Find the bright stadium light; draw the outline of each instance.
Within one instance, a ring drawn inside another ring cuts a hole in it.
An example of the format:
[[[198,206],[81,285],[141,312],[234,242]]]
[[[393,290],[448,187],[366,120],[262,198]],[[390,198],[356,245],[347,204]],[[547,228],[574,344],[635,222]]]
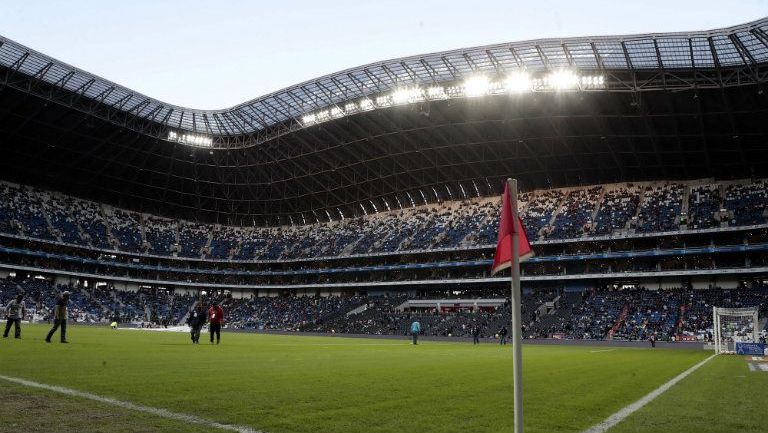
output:
[[[434,100],[447,99],[448,97],[444,88],[440,86],[433,86],[426,89],[427,96],[430,100]]]
[[[579,77],[580,85],[582,89],[595,88],[600,88],[604,87],[604,76],[600,75],[598,76],[583,76]]]
[[[409,94],[409,93],[408,89],[402,88],[397,90],[392,94],[392,99],[395,104],[403,104],[408,102]]]
[[[180,134],[173,131],[169,131],[167,138],[168,141],[170,141],[201,147],[207,147],[209,148],[213,146],[213,139],[207,136],[196,134]]]
[[[374,109],[375,108],[374,104],[372,100],[366,98],[366,99],[361,100],[359,104],[361,110],[364,111],[369,111]]]
[[[305,125],[312,124],[316,123],[317,119],[315,114],[307,114],[302,117],[302,121]]]
[[[316,118],[318,122],[322,122],[327,120],[330,118],[330,114],[329,110],[321,110],[323,111],[318,111],[316,114]]]
[[[388,107],[392,105],[392,98],[389,96],[380,96],[376,98],[376,106],[379,107]]]
[[[493,80],[484,75],[471,76],[461,83],[444,86],[435,85],[423,88],[417,86],[399,87],[386,94],[379,94],[372,99],[365,97],[355,102],[346,102],[343,106],[336,106],[306,114],[301,117],[301,124],[305,126],[324,122],[360,112],[425,101],[439,100],[509,93],[521,93],[570,89],[591,89],[604,87],[604,77],[599,75],[588,75],[582,76],[571,70],[557,70],[543,76],[532,76],[528,72],[520,70],[511,73],[503,79]],[[211,146],[210,137],[193,137],[185,139],[187,143],[203,146]],[[169,140],[178,141],[183,139],[174,137],[169,132]]]
[[[504,83],[506,90],[512,93],[520,93],[530,91],[532,90],[532,84],[530,75],[526,72],[520,71],[511,73],[506,79]]]
[[[463,84],[464,92],[467,97],[475,97],[484,95],[488,93],[490,88],[490,82],[487,76],[479,75],[468,78]]]
[[[552,73],[547,76],[547,81],[550,87],[559,90],[572,89],[577,87],[579,82],[579,76],[572,71],[566,70],[560,70]]]
[[[421,89],[417,87],[413,87],[411,88],[400,88],[394,91],[392,95],[392,99],[394,103],[399,105],[402,104],[416,102],[423,100],[423,94]]]

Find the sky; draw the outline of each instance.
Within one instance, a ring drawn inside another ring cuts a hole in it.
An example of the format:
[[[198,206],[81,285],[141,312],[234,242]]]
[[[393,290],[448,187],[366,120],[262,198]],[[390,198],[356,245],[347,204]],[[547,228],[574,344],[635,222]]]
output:
[[[283,88],[336,71],[386,59],[473,46],[540,38],[702,30],[730,26],[768,16],[768,0],[693,0],[591,1],[583,0],[497,1],[409,0],[244,1],[150,0],[113,1],[106,0],[24,1],[1,0],[0,34],[45,54],[165,102],[197,109],[217,109],[229,107]]]

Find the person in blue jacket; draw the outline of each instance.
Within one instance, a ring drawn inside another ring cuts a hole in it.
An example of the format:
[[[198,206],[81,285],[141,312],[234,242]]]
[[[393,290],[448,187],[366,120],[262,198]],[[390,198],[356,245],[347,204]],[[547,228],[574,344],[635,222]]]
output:
[[[413,345],[417,345],[418,343],[418,336],[421,331],[421,326],[419,322],[418,321],[414,321],[411,325],[411,329],[410,329],[412,336],[413,341]]]

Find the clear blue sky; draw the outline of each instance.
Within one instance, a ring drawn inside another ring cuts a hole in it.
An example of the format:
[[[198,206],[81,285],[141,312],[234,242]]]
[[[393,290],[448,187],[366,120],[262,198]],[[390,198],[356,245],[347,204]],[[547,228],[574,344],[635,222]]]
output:
[[[296,83],[353,66],[401,56],[494,43],[540,38],[651,32],[700,30],[739,24],[768,15],[768,0],[710,0],[514,1],[349,0],[303,1],[92,0],[38,1],[5,1],[0,14],[0,34],[45,53],[160,100],[193,108],[212,109],[228,107]]]

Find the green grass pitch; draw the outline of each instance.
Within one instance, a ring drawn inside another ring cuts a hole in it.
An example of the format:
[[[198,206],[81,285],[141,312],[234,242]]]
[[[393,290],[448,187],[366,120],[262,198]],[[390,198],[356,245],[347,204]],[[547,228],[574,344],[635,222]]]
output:
[[[406,341],[223,333],[221,346],[209,346],[206,333],[200,346],[191,345],[187,334],[69,326],[70,345],[43,343],[47,326],[24,326],[24,340],[0,339],[0,375],[22,378],[206,418],[218,422],[249,426],[269,433],[296,432],[468,432],[512,432],[511,347],[482,344],[424,342],[415,348]],[[703,350],[621,349],[586,347],[525,345],[523,349],[525,432],[579,432],[599,422],[710,355]],[[768,373],[750,372],[744,357],[720,355],[611,430],[617,433],[642,432],[768,432]],[[135,412],[87,400],[24,387],[0,380],[0,432],[74,431],[85,432],[204,432],[212,429]]]

